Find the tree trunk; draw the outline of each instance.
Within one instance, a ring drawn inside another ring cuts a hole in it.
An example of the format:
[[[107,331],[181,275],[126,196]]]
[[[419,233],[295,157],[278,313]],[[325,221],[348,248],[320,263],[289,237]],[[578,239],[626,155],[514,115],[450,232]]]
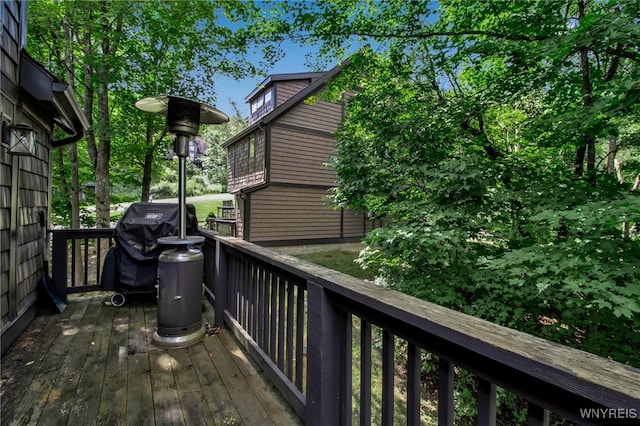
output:
[[[111,136],[108,91],[110,72],[108,61],[111,52],[109,37],[105,36],[102,39],[101,48],[102,54],[99,60],[98,69],[98,89],[97,98],[99,131],[98,136],[99,144],[97,148],[97,153],[95,166],[96,182],[96,228],[106,228],[110,227],[110,188],[109,169],[111,141]],[[100,12],[103,34],[108,34],[110,25],[107,13],[107,7],[105,3],[101,3]]]
[[[109,169],[111,136],[108,129],[109,121],[108,97],[107,84],[103,78],[108,77],[108,73],[102,68],[99,73],[101,80],[98,92],[98,118],[101,128],[98,136],[99,144],[97,151],[97,155],[95,172],[96,178],[96,228],[106,228],[110,227],[110,190]]]
[[[77,145],[74,143],[68,145],[69,159],[71,166],[71,186],[70,197],[72,228],[77,229],[81,227],[80,218],[80,186],[78,174],[78,166]],[[84,281],[84,261],[82,253],[81,240],[74,240],[75,266],[75,270],[73,272],[75,279],[75,283],[78,285]]]
[[[69,159],[71,167],[71,186],[70,191],[71,223],[71,227],[75,229],[80,228],[80,189],[79,174],[78,153],[76,143],[73,143],[68,146]],[[75,269],[73,272],[76,283],[82,283],[84,279],[84,265],[80,240],[75,240],[74,245],[75,260],[74,258]],[[64,61],[67,72],[66,77],[67,82],[71,87],[75,87],[75,80],[74,69],[75,61],[73,49],[67,45],[64,50]],[[66,40],[73,40],[74,36],[69,21],[69,9],[67,9],[67,14],[63,20],[63,24]]]
[[[143,170],[141,202],[149,201],[152,169],[154,157],[154,138],[153,119],[149,116],[147,120],[146,137],[146,145],[147,149],[145,155]]]
[[[575,171],[577,175],[583,175],[585,154],[586,153],[587,170],[589,182],[595,182],[595,140],[588,130],[583,135],[583,145],[577,148],[575,164]],[[582,84],[583,106],[588,107],[593,106],[592,87],[589,64],[588,51],[587,46],[581,46],[579,50],[580,56],[580,65],[582,77]],[[578,3],[578,18],[581,22],[585,15],[586,1],[580,0]]]
[[[142,191],[141,197],[141,201],[149,201],[151,181],[151,177],[153,161],[154,157],[153,152],[153,148],[150,146],[145,154],[145,159],[143,168]]]
[[[611,173],[615,173],[616,171],[615,162],[618,149],[617,140],[617,135],[611,135],[609,141],[609,145],[607,157],[607,171]]]
[[[57,161],[60,172],[59,176],[61,189],[63,197],[65,200],[69,199],[69,191],[66,174],[65,175],[64,158],[64,154],[62,148],[56,149],[57,157]],[[68,203],[69,208],[72,207]]]

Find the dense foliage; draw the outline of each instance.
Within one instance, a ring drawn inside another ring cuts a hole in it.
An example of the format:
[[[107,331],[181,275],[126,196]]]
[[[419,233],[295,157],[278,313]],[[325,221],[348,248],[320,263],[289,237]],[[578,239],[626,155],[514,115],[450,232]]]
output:
[[[111,202],[117,202],[117,197],[133,188],[133,195],[144,201],[148,200],[152,181],[171,180],[164,172],[163,161],[173,139],[166,131],[165,118],[158,116],[147,116],[134,108],[134,102],[145,97],[165,93],[190,97],[214,105],[216,100],[216,79],[223,75],[239,78],[262,75],[283,55],[277,41],[279,37],[262,17],[262,10],[259,4],[251,2],[181,0],[123,1],[106,0],[70,1],[37,0],[29,3],[28,20],[28,51],[60,79],[73,86],[90,125],[82,142],[61,148],[55,153],[54,192],[53,206],[62,223],[77,227],[81,194],[87,181],[94,183],[95,223],[98,227],[109,226]],[[206,187],[210,175],[193,173],[200,187]]]
[[[388,224],[370,234],[360,262],[379,273],[380,283],[440,304],[640,367],[640,246],[634,224],[640,221],[640,196],[636,181],[640,170],[639,98],[640,94],[640,2],[603,1],[458,1],[429,1],[368,2],[336,1],[332,7],[291,11],[297,24],[331,51],[344,50],[346,35],[365,38],[372,46],[354,55],[332,92],[339,93],[346,88],[359,88],[349,102],[349,114],[338,131],[339,152],[333,163],[339,176],[334,202],[387,220]]]

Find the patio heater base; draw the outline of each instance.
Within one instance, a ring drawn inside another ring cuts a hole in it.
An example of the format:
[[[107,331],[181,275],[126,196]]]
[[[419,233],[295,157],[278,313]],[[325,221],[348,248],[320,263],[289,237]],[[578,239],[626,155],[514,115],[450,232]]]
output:
[[[156,346],[167,348],[185,347],[198,342],[204,337],[205,332],[202,326],[202,315],[204,256],[199,248],[189,246],[203,241],[204,237],[190,236],[184,239],[176,239],[171,237],[159,238],[157,243],[166,244],[173,244],[175,248],[163,251],[158,259],[157,310],[157,330],[152,340]]]
[[[160,336],[156,330],[152,337],[152,343],[159,348],[168,349],[184,348],[200,342],[205,337],[205,330],[202,328],[186,335],[176,336]]]

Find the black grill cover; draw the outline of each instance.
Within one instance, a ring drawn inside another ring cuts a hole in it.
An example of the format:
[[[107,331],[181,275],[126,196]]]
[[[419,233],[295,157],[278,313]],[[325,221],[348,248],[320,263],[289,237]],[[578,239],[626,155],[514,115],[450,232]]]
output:
[[[157,278],[157,260],[160,254],[169,247],[165,245],[157,245],[157,238],[179,235],[179,204],[167,203],[153,203],[141,202],[131,204],[118,222],[115,229],[115,246],[111,248],[107,254],[101,279],[101,289],[107,291],[130,292],[149,292],[154,291]],[[198,224],[194,206],[187,203],[187,235],[196,235]]]

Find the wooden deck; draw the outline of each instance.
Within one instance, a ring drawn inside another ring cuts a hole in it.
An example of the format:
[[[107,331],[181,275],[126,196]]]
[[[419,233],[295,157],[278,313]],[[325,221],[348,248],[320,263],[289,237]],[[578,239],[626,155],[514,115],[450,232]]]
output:
[[[156,321],[156,309],[153,303],[131,302],[119,308],[106,304],[107,296],[89,296],[70,298],[70,303],[62,314],[41,313],[2,358],[1,425],[21,425],[25,424],[60,425],[293,425],[302,423],[272,386],[261,374],[258,367],[246,357],[229,331],[223,328],[222,332],[188,348],[167,350],[154,347],[150,342]],[[213,322],[213,313],[206,302],[203,322]]]

